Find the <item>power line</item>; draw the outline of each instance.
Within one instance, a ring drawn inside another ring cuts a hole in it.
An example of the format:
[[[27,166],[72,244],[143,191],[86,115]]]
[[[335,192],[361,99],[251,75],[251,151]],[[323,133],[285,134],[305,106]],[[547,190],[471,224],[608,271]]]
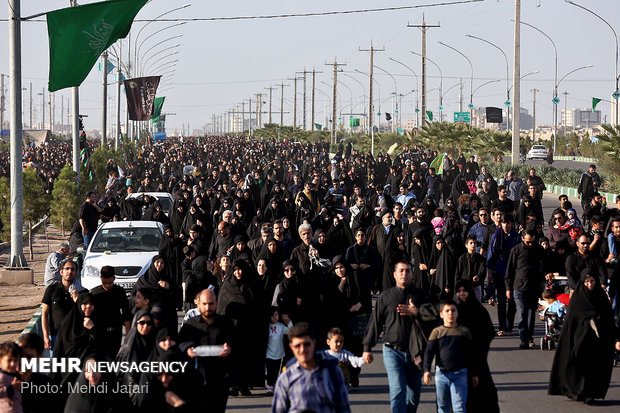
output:
[[[134,22],[149,22],[153,21],[162,22],[175,22],[226,21],[249,20],[257,20],[302,17],[316,17],[336,15],[358,14],[379,12],[405,10],[433,7],[446,6],[481,2],[485,0],[459,0],[419,5],[400,6],[364,9],[302,13],[295,13],[271,15],[241,16],[193,18],[181,18],[159,19],[135,19]],[[25,21],[46,22],[44,19],[29,19],[27,20],[21,19]],[[8,21],[8,19],[0,19],[0,21]]]

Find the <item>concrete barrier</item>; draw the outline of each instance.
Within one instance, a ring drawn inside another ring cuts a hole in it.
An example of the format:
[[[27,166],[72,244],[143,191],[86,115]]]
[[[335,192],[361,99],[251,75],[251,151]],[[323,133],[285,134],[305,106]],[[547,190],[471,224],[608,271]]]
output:
[[[42,311],[42,307],[39,307],[19,336],[29,333],[33,333],[38,335],[42,337],[43,336],[42,329],[41,315]]]
[[[32,269],[28,268],[0,268],[0,285],[6,285],[13,286],[11,285],[34,284],[34,273]]]

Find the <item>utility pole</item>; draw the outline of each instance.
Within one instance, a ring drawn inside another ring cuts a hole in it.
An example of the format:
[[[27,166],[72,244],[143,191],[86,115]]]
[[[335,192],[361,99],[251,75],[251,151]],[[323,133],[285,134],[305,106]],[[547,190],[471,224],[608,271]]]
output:
[[[288,86],[290,85],[286,85],[282,82],[280,86],[281,87],[281,91],[280,114],[280,127],[284,126],[283,125],[283,116],[284,110],[283,112],[284,94],[284,87]]]
[[[293,129],[296,129],[297,123],[297,81],[298,79],[296,74],[294,78],[288,78],[288,80],[294,80],[294,92],[293,107],[294,105],[293,112]]]
[[[515,9],[514,44],[513,90],[513,112],[512,135],[512,164],[517,165],[519,161],[520,127],[520,16],[521,0],[515,0]]]
[[[245,129],[245,101],[242,101],[241,106],[241,131],[243,135],[243,133]]]
[[[252,136],[252,110],[251,106],[252,102],[252,98],[248,99],[248,106],[249,118],[249,122],[248,135],[251,136]]]
[[[103,148],[105,144],[107,136],[107,80],[108,54],[106,50],[102,54],[102,101],[103,105],[102,114],[102,133],[101,142]]]
[[[80,122],[79,113],[79,87],[73,87],[72,90],[73,117],[72,132],[73,154],[73,169],[76,174],[76,179],[79,183],[80,179],[80,160],[79,137],[79,126]],[[75,7],[78,5],[76,0],[70,0],[71,6]]]
[[[538,91],[536,88],[532,89],[533,93],[533,121],[532,138],[532,142],[534,142],[536,138],[536,92]]]
[[[370,55],[370,60],[369,83],[369,114],[368,118],[369,124],[369,128],[371,135],[371,154],[374,155],[374,136],[373,119],[374,115],[373,94],[373,72],[374,66],[373,62],[374,56],[374,52],[381,51],[385,51],[385,48],[377,49],[373,47],[372,40],[370,49],[363,49],[359,48],[358,51],[368,51]],[[380,118],[379,120],[379,126],[380,124]]]
[[[0,129],[2,129],[4,124],[5,99],[5,94],[4,79],[5,75],[4,74],[0,74]]]
[[[10,81],[9,94],[10,108],[9,112],[10,122],[10,186],[11,246],[10,255],[5,267],[14,268],[22,268],[28,265],[23,252],[23,178],[22,155],[23,144],[21,115],[22,111],[21,56],[21,12],[19,0],[9,0],[8,24],[9,28],[9,75]]]
[[[262,98],[263,94],[261,93],[257,93],[256,95],[256,99],[257,119],[257,128],[261,128],[262,120]]]
[[[459,97],[459,112],[462,112],[463,104],[463,82],[461,77],[459,86],[460,85],[459,90],[460,88]]]
[[[42,120],[41,129],[44,130],[45,130],[45,88],[43,88],[42,97]]]
[[[272,92],[273,88],[270,84],[269,88],[264,88],[269,90],[269,124],[273,123],[272,122]]]
[[[49,129],[53,134],[52,117],[52,106],[51,102],[52,94],[50,93],[48,93],[48,106],[49,124]]]
[[[307,102],[306,95],[306,74],[311,73],[313,72],[308,71],[304,68],[305,69],[301,72],[296,72],[296,74],[302,74],[303,76],[303,106],[302,104],[303,110],[303,120],[302,124],[303,130],[307,130],[307,125],[306,123],[307,119],[306,100]]]
[[[407,27],[416,27],[421,29],[422,35],[422,75],[421,73],[422,80],[421,84],[422,92],[422,127],[426,124],[426,63],[426,32],[428,28],[440,27],[440,24],[434,25],[426,25],[424,14],[423,15],[423,20],[421,25],[412,25],[408,24]]]
[[[119,150],[119,141],[121,138],[121,119],[120,112],[121,90],[121,77],[122,77],[120,56],[122,51],[122,42],[119,42],[119,52],[117,64],[117,74],[116,97],[116,105],[115,109],[116,113],[116,127],[114,144],[115,146],[115,150]]]
[[[333,89],[332,112],[332,123],[331,127],[332,133],[331,141],[332,139],[332,144],[336,144],[336,138],[337,116],[336,114],[337,110],[337,74],[339,70],[338,67],[347,65],[344,63],[338,63],[335,57],[333,64],[325,63],[327,65],[333,65]]]
[[[32,129],[33,127],[33,112],[32,93],[32,82],[30,82],[29,95],[29,128]]]
[[[323,73],[321,72],[317,72],[314,68],[312,71],[312,86],[311,107],[311,130],[315,131],[314,130],[315,126],[315,74],[318,73]]]
[[[64,130],[64,97],[65,96],[61,95],[61,108],[60,123],[60,127],[61,133],[63,136],[65,135]]]
[[[564,96],[565,107],[564,111],[563,122],[563,131],[564,135],[566,135],[567,125],[567,96],[570,94],[566,91],[562,93]]]

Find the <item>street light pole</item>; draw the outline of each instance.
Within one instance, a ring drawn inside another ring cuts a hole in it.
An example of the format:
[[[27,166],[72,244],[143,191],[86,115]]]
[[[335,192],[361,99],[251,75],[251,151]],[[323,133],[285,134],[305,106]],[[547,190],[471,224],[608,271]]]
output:
[[[386,70],[382,68],[375,65],[374,67],[382,71],[391,77],[394,83],[395,90],[394,92],[392,104],[392,115],[394,116],[396,115],[395,110],[394,111],[395,105],[396,97],[398,93],[397,88],[397,83],[394,76]],[[394,119],[393,117],[391,124],[392,133],[394,133]],[[398,110],[398,105],[396,102],[396,110]]]
[[[598,18],[606,24],[612,31],[614,35],[615,39],[615,73],[614,77],[615,81],[615,89],[612,95],[615,108],[614,115],[615,124],[618,125],[618,118],[619,114],[618,107],[618,99],[620,98],[619,83],[620,77],[618,73],[619,43],[617,34],[612,25],[595,12],[570,0],[565,0],[567,3],[580,8],[592,14]]]
[[[442,45],[451,49],[459,54],[467,60],[470,66],[470,74],[471,72],[470,81],[470,102],[468,106],[470,110],[470,118],[472,117],[473,105],[473,82],[474,74],[473,65],[470,59],[463,53],[457,49],[451,46],[440,41],[438,43]]]
[[[497,49],[501,52],[505,59],[506,65],[506,83],[507,101],[504,103],[507,104],[507,131],[510,130],[510,111],[508,106],[510,103],[509,75],[509,62],[506,53],[500,47],[493,43],[485,39],[468,34],[465,36],[482,41],[492,46]]]
[[[413,73],[416,79],[415,91],[416,95],[415,101],[414,114],[416,121],[416,127],[419,127],[419,110],[418,106],[419,100],[419,89],[418,87],[419,79],[415,71],[408,66],[401,62],[395,59],[391,58],[388,58],[391,60],[403,66],[409,70]]]
[[[537,31],[547,38],[551,43],[554,49],[555,60],[554,63],[554,86],[559,82],[557,82],[558,70],[558,57],[557,48],[553,40],[548,35],[538,28],[526,22],[520,21],[520,23],[533,29]],[[554,109],[553,113],[554,125],[557,125],[557,88],[554,87],[554,95],[553,100]],[[554,128],[554,139],[553,154],[555,155],[556,146],[556,141],[557,129]]]
[[[554,88],[554,93],[557,98],[557,91],[562,80],[563,80],[568,76],[573,73],[584,69],[593,67],[593,65],[586,65],[573,70],[564,75],[555,85]],[[557,141],[557,117],[558,116],[556,115],[554,121],[554,156],[555,154],[556,147]],[[559,100],[554,98],[554,103],[556,107],[556,114],[557,114],[557,107],[557,103],[559,103]]]

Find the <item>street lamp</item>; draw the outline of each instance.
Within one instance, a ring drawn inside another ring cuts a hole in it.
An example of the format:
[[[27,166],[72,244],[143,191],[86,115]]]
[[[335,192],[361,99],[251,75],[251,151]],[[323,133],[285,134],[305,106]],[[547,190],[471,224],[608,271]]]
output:
[[[530,72],[524,75],[520,76],[520,79],[522,79],[526,77],[532,75],[537,74],[540,72],[538,71],[532,71],[534,72]],[[513,85],[510,85],[509,91],[512,90]]]
[[[374,64],[374,68],[376,68],[382,71],[391,77],[394,83],[395,91],[393,97],[394,97],[392,101],[392,114],[396,116],[398,110],[398,106],[396,102],[395,104],[396,98],[397,93],[398,95],[397,88],[397,84],[395,79],[393,75],[384,69],[375,65]],[[394,124],[395,124],[394,120],[392,120],[391,125],[392,133],[394,133]]]
[[[366,94],[365,96],[366,89],[365,87],[359,80],[352,76],[344,72],[340,72],[340,74],[345,76],[353,80],[357,83],[359,84],[362,89],[362,105],[363,109],[362,116],[366,117],[366,113],[365,111],[366,107],[365,102]]]
[[[442,72],[440,68],[434,61],[427,57],[425,57],[425,59],[432,63],[438,70],[440,74],[439,98],[439,102],[440,120],[441,122],[443,119],[443,103],[442,99],[443,89],[443,77]],[[416,52],[412,51],[409,52],[418,56],[422,57],[422,55]],[[423,116],[427,116],[424,113]]]
[[[410,67],[399,61],[390,57],[389,59],[403,66],[413,73],[416,79],[415,91],[416,93],[415,105],[414,112],[416,120],[416,127],[420,126],[419,125],[418,116],[419,111],[418,107],[419,97],[419,90],[418,86],[419,80],[417,75],[414,70],[410,68]]]
[[[507,107],[507,131],[511,130],[510,129],[510,109],[509,111],[510,104],[510,100],[509,77],[509,64],[507,56],[505,52],[500,47],[493,43],[485,39],[468,34],[465,36],[482,41],[494,47],[500,51],[504,57],[506,62],[506,81],[507,101],[504,103]],[[519,110],[521,109],[516,109]]]
[[[141,27],[137,34],[135,38],[134,43],[137,43],[139,36],[144,29],[150,24],[158,20],[159,18],[164,16],[175,11],[177,11],[188,7],[192,5],[190,4],[185,4],[181,6],[167,11],[159,15],[145,24],[145,25]],[[134,64],[137,66],[138,47],[134,52]],[[131,57],[131,52],[129,52],[129,60]],[[131,65],[130,63],[130,67],[131,69]],[[163,30],[166,28],[162,29]]]
[[[151,73],[151,70],[153,66],[166,58],[170,57],[176,54],[178,54],[178,51],[177,51],[161,58],[152,63],[145,71],[146,74]],[[166,65],[173,63],[175,63],[174,67],[179,60],[180,59],[176,59],[161,64],[155,68],[153,68],[152,72],[155,73],[159,70],[163,69]]]
[[[614,35],[616,48],[615,49],[615,73],[614,77],[615,81],[615,88],[614,92],[612,96],[615,100],[615,124],[618,125],[618,99],[620,98],[619,83],[620,76],[618,73],[618,56],[619,52],[618,45],[618,37],[616,32],[610,23],[604,19],[599,15],[593,11],[570,0],[565,0],[567,3],[580,8],[592,14],[598,18],[606,24],[612,31]]]
[[[557,48],[553,40],[548,35],[538,28],[526,22],[520,21],[520,24],[530,27],[537,31],[547,38],[551,43],[554,49],[555,58],[554,81],[554,85],[558,84],[557,80],[558,72],[558,57]],[[555,103],[557,99],[557,88],[554,88],[554,96],[553,100],[554,104],[554,109],[553,113],[554,125],[558,124],[557,123],[557,104]],[[557,132],[554,128],[554,146],[553,151],[555,156],[555,141],[556,143],[555,136]]]
[[[470,66],[471,73],[470,80],[470,102],[468,106],[470,110],[470,114],[473,109],[473,80],[474,76],[473,65],[470,59],[463,53],[457,49],[440,41],[438,43],[453,50],[465,58],[468,62]],[[462,110],[462,107],[458,109]]]
[[[160,50],[151,55],[151,56],[142,63],[141,61],[140,67],[141,65],[141,70],[139,70],[140,74],[144,74],[143,69],[146,64],[155,57],[160,54],[166,51],[177,48],[182,44],[178,43],[174,45]],[[174,53],[178,53],[178,51]],[[148,49],[151,50],[153,49]]]
[[[554,95],[553,102],[556,107],[559,102],[557,95],[558,88],[561,82],[568,76],[573,73],[584,69],[593,67],[593,65],[586,65],[573,70],[564,75],[554,86]],[[556,152],[557,136],[557,115],[554,120],[554,143],[553,150],[554,156]],[[557,108],[556,111],[557,114]]]

